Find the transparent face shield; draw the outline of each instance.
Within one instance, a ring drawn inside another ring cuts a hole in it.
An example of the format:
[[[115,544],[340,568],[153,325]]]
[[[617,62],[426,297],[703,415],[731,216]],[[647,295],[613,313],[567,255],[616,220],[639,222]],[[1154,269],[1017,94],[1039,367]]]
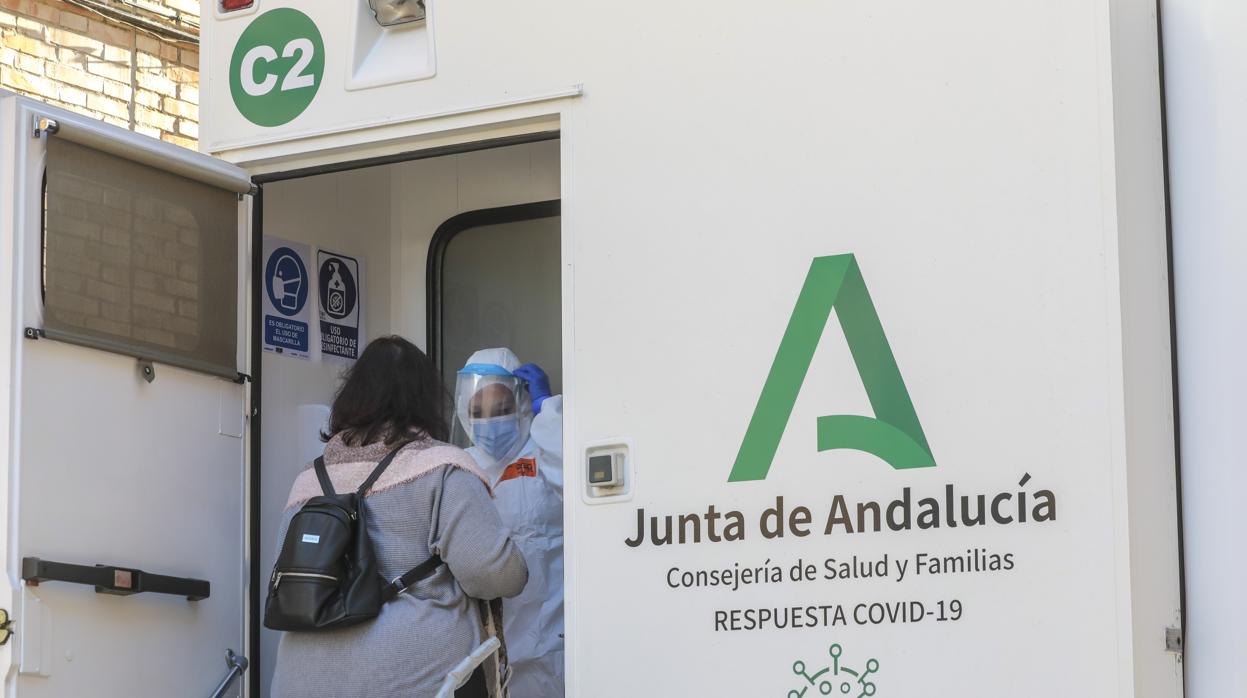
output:
[[[459,372],[457,377],[455,404],[457,424],[471,444],[496,461],[501,461],[516,455],[528,440],[532,419],[531,401],[524,382],[499,366],[470,366]]]

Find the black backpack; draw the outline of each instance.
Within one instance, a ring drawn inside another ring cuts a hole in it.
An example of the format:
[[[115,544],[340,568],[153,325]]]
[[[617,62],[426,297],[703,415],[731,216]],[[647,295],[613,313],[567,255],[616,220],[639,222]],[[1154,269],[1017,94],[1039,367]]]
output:
[[[266,628],[287,631],[314,631],[341,628],[376,618],[383,604],[438,568],[442,561],[436,555],[393,581],[386,580],[378,570],[366,523],[366,508],[361,500],[406,443],[402,443],[388,454],[355,492],[341,495],[336,493],[326,471],[323,456],[315,460],[314,468],[324,494],[308,500],[292,518],[270,579],[264,621]]]

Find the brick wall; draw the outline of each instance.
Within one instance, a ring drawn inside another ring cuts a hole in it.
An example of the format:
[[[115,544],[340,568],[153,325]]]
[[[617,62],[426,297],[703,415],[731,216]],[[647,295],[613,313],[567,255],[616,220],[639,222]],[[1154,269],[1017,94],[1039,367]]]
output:
[[[192,38],[198,34],[199,0],[108,0],[112,7],[138,18],[133,24],[122,19],[107,17],[71,2],[59,0],[0,0],[0,87],[192,149],[198,146],[198,45]]]

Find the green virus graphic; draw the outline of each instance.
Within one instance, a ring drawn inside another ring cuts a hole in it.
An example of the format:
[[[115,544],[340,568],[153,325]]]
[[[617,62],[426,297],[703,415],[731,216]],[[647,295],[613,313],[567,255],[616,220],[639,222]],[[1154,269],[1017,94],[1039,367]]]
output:
[[[789,690],[786,698],[804,698],[811,687],[817,688],[817,693],[810,696],[828,696],[832,695],[851,696],[858,698],[867,698],[876,695],[876,687],[870,677],[878,671],[880,666],[879,661],[873,657],[867,660],[864,671],[855,670],[841,663],[842,647],[838,644],[832,644],[829,649],[831,665],[811,674],[807,665],[803,660],[796,660],[792,666],[793,674],[806,682],[797,689]]]

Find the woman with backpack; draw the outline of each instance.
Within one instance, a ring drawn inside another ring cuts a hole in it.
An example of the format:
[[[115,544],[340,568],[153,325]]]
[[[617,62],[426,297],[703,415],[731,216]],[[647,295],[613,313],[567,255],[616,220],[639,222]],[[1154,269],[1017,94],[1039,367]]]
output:
[[[507,534],[492,500],[487,479],[469,454],[444,442],[448,435],[441,383],[433,363],[414,344],[394,336],[373,340],[347,374],[332,406],[325,456],[297,477],[286,505],[281,528],[281,551],[270,581],[265,625],[282,630],[271,694],[275,698],[434,698],[452,670],[483,643],[482,621],[478,601],[517,596],[524,588],[528,574],[523,556]],[[474,698],[486,696],[482,671],[454,695]]]

